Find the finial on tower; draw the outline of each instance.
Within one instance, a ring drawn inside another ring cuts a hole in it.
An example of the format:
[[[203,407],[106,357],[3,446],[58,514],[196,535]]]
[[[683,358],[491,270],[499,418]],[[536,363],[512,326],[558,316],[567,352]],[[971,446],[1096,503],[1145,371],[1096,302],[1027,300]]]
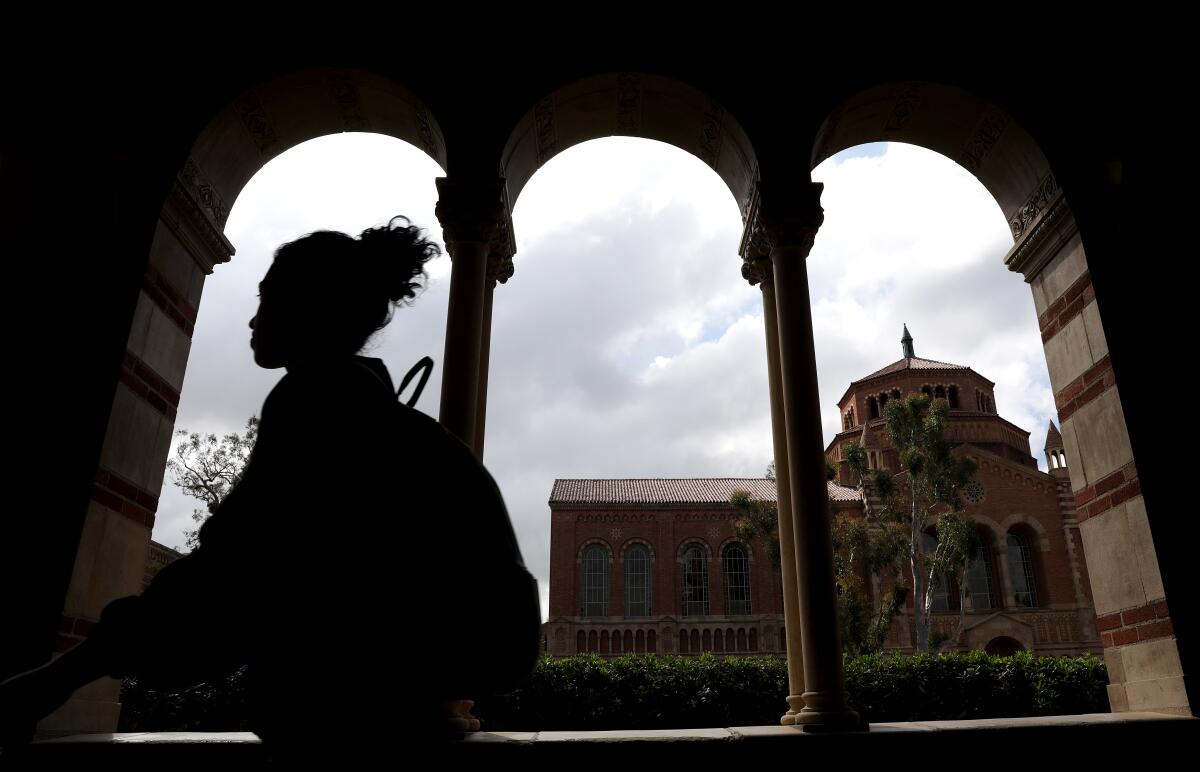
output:
[[[906,359],[910,359],[915,358],[913,343],[913,339],[905,323],[903,331],[903,336],[901,340],[903,347],[903,354]]]

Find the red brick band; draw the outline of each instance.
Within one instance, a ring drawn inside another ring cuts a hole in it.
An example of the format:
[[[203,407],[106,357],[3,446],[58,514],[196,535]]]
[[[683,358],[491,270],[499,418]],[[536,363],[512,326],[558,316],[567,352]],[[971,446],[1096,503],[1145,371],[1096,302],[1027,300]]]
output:
[[[148,263],[143,278],[143,290],[151,300],[181,328],[190,339],[193,334],[198,310],[187,302],[183,294],[170,284],[158,269]]]
[[[1096,399],[1102,394],[1116,385],[1115,376],[1112,371],[1110,357],[1106,354],[1102,359],[1095,363],[1082,375],[1063,388],[1055,397],[1060,423],[1067,420],[1073,413]]]
[[[148,403],[156,410],[174,421],[176,417],[180,394],[139,358],[126,350],[119,379],[136,394]]]
[[[72,648],[88,636],[96,621],[64,615],[61,617],[59,630],[55,640],[54,651],[58,653],[62,653]]]
[[[91,498],[98,503],[150,528],[153,526],[158,505],[158,498],[101,466],[97,471]]]
[[[1082,522],[1098,515],[1140,494],[1141,492],[1135,464],[1131,463],[1098,481],[1094,484],[1076,493],[1074,497],[1078,521]]]
[[[1082,312],[1084,307],[1095,298],[1089,272],[1085,271],[1038,319],[1043,343],[1046,343]]]
[[[1097,628],[1101,633],[1102,643],[1106,648],[1173,636],[1173,629],[1165,600],[1159,600],[1150,603],[1097,617]]]

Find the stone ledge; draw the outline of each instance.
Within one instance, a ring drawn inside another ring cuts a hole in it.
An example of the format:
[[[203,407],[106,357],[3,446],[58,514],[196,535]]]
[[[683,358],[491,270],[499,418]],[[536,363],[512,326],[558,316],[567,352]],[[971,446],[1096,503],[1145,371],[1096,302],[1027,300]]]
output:
[[[810,763],[816,759],[843,760],[851,750],[860,759],[889,763],[901,752],[978,752],[979,742],[1024,743],[1046,741],[1076,761],[1110,759],[1113,742],[1154,743],[1194,740],[1200,719],[1157,713],[1124,713],[979,720],[877,723],[868,730],[838,734],[810,734],[793,727],[763,726],[700,729],[576,732],[478,732],[454,744],[432,746],[399,730],[391,737],[346,738],[347,755],[370,748],[370,754],[395,753],[394,761],[434,754],[452,760],[496,763],[498,753],[520,763],[631,763],[729,760],[745,763],[752,759],[774,763],[779,752],[800,751]],[[117,765],[123,770],[210,769],[219,764],[222,772],[278,767],[270,763],[268,748],[251,732],[170,732],[79,735],[43,740],[0,755],[3,768],[60,768],[82,764]]]

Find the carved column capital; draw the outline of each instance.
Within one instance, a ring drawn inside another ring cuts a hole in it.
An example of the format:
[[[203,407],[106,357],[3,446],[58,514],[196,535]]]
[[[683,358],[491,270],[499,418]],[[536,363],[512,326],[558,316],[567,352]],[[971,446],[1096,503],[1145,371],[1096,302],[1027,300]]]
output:
[[[819,202],[824,184],[811,182],[791,183],[758,181],[747,209],[745,228],[740,252],[745,262],[756,260],[776,249],[788,248],[802,250],[806,257],[811,249],[823,220],[823,210]],[[747,272],[744,262],[743,275],[754,284]]]
[[[760,254],[753,257],[744,256],[741,271],[743,277],[751,286],[773,283],[773,268],[768,254]]]
[[[1030,283],[1078,232],[1078,228],[1061,189],[1052,174],[1048,174],[1038,185],[1009,222],[1014,239],[1014,245],[1005,257],[1005,263],[1012,271],[1022,273]]]
[[[443,177],[436,180],[439,197],[435,213],[442,227],[444,239],[453,259],[454,245],[464,242],[491,244],[508,213],[504,203],[504,180],[500,178],[485,180],[471,180]]]
[[[487,277],[494,283],[505,283],[513,276],[515,269],[513,260],[516,250],[512,219],[507,210],[497,223],[497,227],[490,242],[487,263]]]

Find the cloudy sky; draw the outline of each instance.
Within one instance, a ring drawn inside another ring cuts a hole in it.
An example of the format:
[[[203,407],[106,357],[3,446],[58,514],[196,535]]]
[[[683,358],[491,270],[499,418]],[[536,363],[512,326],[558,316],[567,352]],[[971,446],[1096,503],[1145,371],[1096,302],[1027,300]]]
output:
[[[546,608],[549,544],[549,494],[555,477],[624,477],[761,476],[772,456],[761,295],[741,278],[737,249],[742,225],[735,200],[713,170],[682,150],[649,140],[610,138],[573,147],[553,159],[532,178],[515,205],[516,275],[496,290],[485,460],[503,491],[528,565],[539,579]],[[941,155],[903,144],[873,144],[847,150],[814,169],[813,178],[824,183],[825,221],[808,262],[826,443],[840,426],[836,402],[849,382],[900,358],[901,325],[908,323],[919,356],[972,366],[995,383],[998,412],[1029,432],[1038,457],[1054,407],[1029,288],[1001,262],[1012,240],[999,207],[974,177]],[[257,285],[278,245],[316,229],[358,232],[401,212],[442,240],[434,212],[439,167],[418,148],[379,134],[341,134],[309,141],[273,160],[247,184],[233,207],[225,230],[238,254],[208,277],[178,414],[177,429],[221,433],[241,429],[282,373],[255,368],[248,345]],[[442,360],[450,264],[445,256],[429,265],[428,289],[369,345],[367,353],[385,360],[396,380],[425,353]],[[152,538],[168,545],[181,545],[195,503],[178,492],[167,478]],[[437,416],[440,366],[418,407]]]

